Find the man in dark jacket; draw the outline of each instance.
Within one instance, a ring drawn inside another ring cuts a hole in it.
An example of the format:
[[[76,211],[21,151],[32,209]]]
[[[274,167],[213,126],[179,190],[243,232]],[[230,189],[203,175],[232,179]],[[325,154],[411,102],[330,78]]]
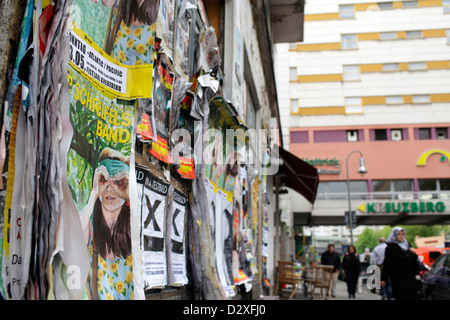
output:
[[[334,266],[331,283],[331,296],[335,298],[335,294],[336,284],[341,266],[341,262],[340,259],[339,254],[334,251],[334,244],[329,244],[328,246],[328,250],[323,253],[321,257],[321,264],[324,265],[330,265]]]

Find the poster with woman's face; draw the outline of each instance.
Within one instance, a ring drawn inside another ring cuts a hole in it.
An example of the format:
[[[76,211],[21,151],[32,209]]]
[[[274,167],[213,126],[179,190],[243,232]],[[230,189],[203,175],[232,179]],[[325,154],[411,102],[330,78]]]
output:
[[[72,197],[78,211],[85,238],[81,239],[88,248],[90,263],[89,277],[85,287],[85,296],[90,299],[107,300],[123,300],[134,299],[135,289],[135,277],[137,273],[134,267],[133,248],[139,248],[139,243],[133,243],[131,222],[132,216],[130,190],[130,179],[135,112],[136,101],[127,101],[108,96],[88,77],[70,64],[68,70],[68,79],[70,90],[70,102],[69,117],[74,132],[67,158],[67,178]],[[116,33],[114,26],[122,1],[105,0],[101,1],[75,0],[74,20],[78,27],[101,48],[105,47],[110,35]]]

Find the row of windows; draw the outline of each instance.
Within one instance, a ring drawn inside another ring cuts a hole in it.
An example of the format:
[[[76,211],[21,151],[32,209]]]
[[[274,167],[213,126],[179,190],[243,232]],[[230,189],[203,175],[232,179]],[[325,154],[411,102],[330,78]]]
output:
[[[424,61],[420,62],[392,63],[377,64],[371,65],[363,65],[363,71],[360,65],[344,65],[343,68],[343,77],[342,75],[344,81],[361,81],[361,72],[371,72],[380,71],[385,72],[408,71],[424,71],[430,68],[448,68],[448,61],[439,61],[427,62]],[[290,81],[298,81],[298,67],[290,67]]]
[[[396,9],[409,9],[429,7],[443,7],[443,13],[450,13],[450,0],[407,0],[405,1],[394,1],[375,3],[344,4],[339,6],[339,12],[328,13],[310,14],[305,15],[305,21],[309,22],[310,21],[331,20],[338,19],[344,20],[355,19],[356,12],[360,12],[363,11],[371,13]]]
[[[354,5],[350,4],[348,5],[339,5],[339,18],[344,19],[355,19],[355,9]],[[394,2],[382,2],[375,5],[369,6],[367,10],[375,11],[382,10],[387,10],[394,9]],[[419,6],[418,1],[402,1],[402,8],[418,8]],[[450,13],[450,0],[443,0],[442,3],[444,13]]]
[[[314,143],[341,142],[352,142],[365,141],[364,130],[323,130],[321,131],[314,131],[313,135],[314,139]],[[369,129],[369,141],[395,141],[410,140],[408,128],[397,128],[395,129]],[[450,127],[424,127],[422,128],[414,128],[413,132],[414,134],[414,140],[436,140],[449,139],[450,135]],[[290,143],[309,143],[308,131],[294,131],[290,133]]]
[[[436,37],[445,36],[448,44],[450,44],[450,30],[445,30],[445,35],[443,30],[412,30],[408,31],[398,31],[384,32],[369,34],[360,34],[358,37],[358,34],[341,34],[341,39],[340,46],[335,46],[331,49],[322,48],[323,44],[303,44],[302,51],[307,49],[303,46],[309,46],[313,45],[318,48],[314,49],[320,51],[324,50],[349,49],[358,49],[358,38],[360,38],[360,41],[367,40],[386,40],[409,39],[418,39],[430,37]],[[297,49],[297,44],[292,42],[290,45],[290,49]]]
[[[362,98],[358,97],[352,97],[350,98],[345,98],[345,103],[346,113],[362,113],[362,109],[363,103]],[[396,105],[403,104],[407,103],[405,100],[405,96],[386,96],[383,104],[390,105]],[[407,102],[409,103],[416,104],[427,104],[431,103],[430,95],[412,95],[411,98],[411,102]],[[291,99],[291,113],[298,113],[300,107],[299,103],[299,99]]]
[[[370,141],[395,141],[408,140],[408,133],[407,129],[374,129],[370,131]],[[439,128],[414,128],[414,136],[415,140],[428,140],[435,139],[440,140],[449,138],[449,128],[445,127]],[[347,133],[347,141],[351,142],[355,141],[359,141],[359,131],[355,130],[348,130]]]
[[[350,191],[352,199],[419,199],[423,200],[432,199],[450,199],[450,179],[412,179],[408,180],[388,180],[350,181]],[[317,199],[347,199],[347,183],[344,181],[323,181],[319,183],[317,194]]]
[[[341,49],[358,49],[358,34],[341,34]],[[424,31],[418,30],[411,31],[404,31],[404,39],[417,39],[424,38]],[[394,31],[392,32],[379,32],[379,40],[395,40],[400,38],[399,33]],[[446,30],[445,35],[447,39],[447,44],[450,44],[450,30]]]
[[[357,81],[361,80],[360,73],[361,73],[361,69],[360,65],[343,65],[343,81]],[[410,62],[406,64],[409,71],[416,71],[427,70],[427,62]],[[382,71],[389,72],[400,71],[400,63],[386,63],[382,65]]]

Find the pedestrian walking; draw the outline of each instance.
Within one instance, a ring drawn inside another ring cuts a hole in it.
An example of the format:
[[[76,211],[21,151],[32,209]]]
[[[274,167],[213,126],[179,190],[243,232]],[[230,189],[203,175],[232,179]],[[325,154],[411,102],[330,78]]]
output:
[[[387,244],[385,252],[385,256],[381,276],[381,287],[385,287],[389,277],[392,284],[392,295],[397,300],[415,300],[419,299],[417,292],[417,283],[415,277],[418,264],[418,258],[414,250],[405,239],[405,230],[400,227],[395,227],[391,232],[387,240],[386,239]]]
[[[358,279],[362,272],[362,267],[359,259],[359,255],[356,253],[356,249],[354,245],[350,245],[347,250],[349,251],[344,255],[342,264],[342,268],[347,283],[347,287],[349,298],[355,298],[356,288],[358,283]]]
[[[371,257],[371,265],[375,265],[379,267],[381,272],[383,265],[383,264],[385,256],[385,251],[387,246],[385,237],[381,237],[380,239],[379,237],[379,243],[373,250]],[[386,282],[386,286],[382,287],[381,286],[381,291],[380,293],[382,297],[382,300],[391,300],[392,294],[392,287],[391,282],[389,277],[388,277]]]
[[[332,275],[330,276],[332,277],[331,282],[331,296],[335,298],[336,284],[341,267],[341,263],[339,255],[334,249],[334,244],[329,244],[328,247],[327,251],[323,252],[322,256],[321,257],[321,264],[324,265],[329,265],[334,266]]]

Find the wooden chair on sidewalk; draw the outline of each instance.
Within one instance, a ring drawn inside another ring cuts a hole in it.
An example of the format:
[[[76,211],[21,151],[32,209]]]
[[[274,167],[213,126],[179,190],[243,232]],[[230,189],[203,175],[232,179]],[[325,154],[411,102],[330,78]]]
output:
[[[315,276],[311,291],[311,297],[314,301],[315,297],[315,289],[320,288],[321,295],[323,296],[323,290],[324,288],[326,292],[325,297],[325,299],[331,299],[331,289],[332,275],[334,267],[332,266],[321,265],[317,265],[315,268]]]
[[[310,294],[311,290],[312,287],[315,280],[315,265],[312,265],[308,267],[302,267],[302,284],[304,296],[306,297]]]
[[[278,261],[278,273],[277,284],[276,288],[275,295],[281,294],[282,289],[283,285],[287,285],[286,286],[289,291],[289,287],[292,286],[292,292],[288,299],[292,299],[295,295],[297,290],[300,285],[301,281],[301,270],[293,262],[283,261]]]

